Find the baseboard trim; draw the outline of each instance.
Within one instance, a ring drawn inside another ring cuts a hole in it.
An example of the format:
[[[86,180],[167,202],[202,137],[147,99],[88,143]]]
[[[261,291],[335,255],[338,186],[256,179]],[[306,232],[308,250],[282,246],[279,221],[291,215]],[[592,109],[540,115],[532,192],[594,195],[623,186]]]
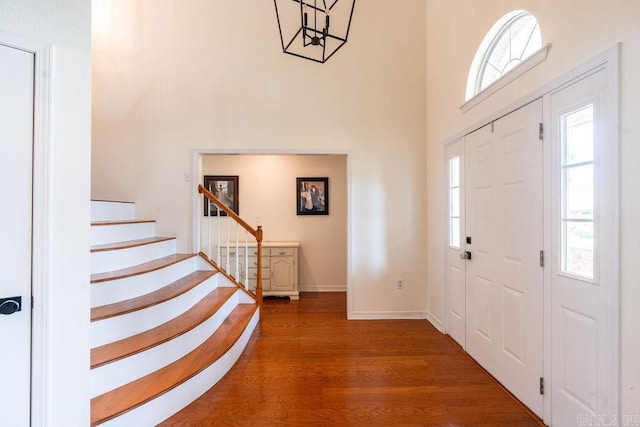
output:
[[[300,286],[299,292],[347,292],[346,286],[342,285],[338,285],[332,286],[333,285],[323,286],[310,286]]]
[[[445,332],[444,327],[441,321],[434,315],[430,312],[428,310],[426,314],[427,316],[427,320],[440,332],[444,334]]]
[[[370,312],[362,311],[360,312],[354,312],[349,316],[349,320],[419,320],[427,320],[427,312],[392,311],[374,311]]]

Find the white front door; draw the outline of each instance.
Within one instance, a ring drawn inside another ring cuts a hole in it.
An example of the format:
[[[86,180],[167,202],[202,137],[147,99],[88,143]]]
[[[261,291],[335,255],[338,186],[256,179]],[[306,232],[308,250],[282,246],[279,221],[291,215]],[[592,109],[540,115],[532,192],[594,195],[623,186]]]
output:
[[[0,390],[0,424],[8,426],[28,426],[30,421],[31,315],[32,189],[33,108],[34,54],[0,45],[0,186],[3,206],[0,212],[0,263],[0,314],[0,331],[1,339],[0,350],[0,368],[2,372],[2,386]],[[20,311],[14,312],[19,298],[21,304]]]
[[[539,138],[539,125],[542,120],[542,100],[537,100],[482,128],[465,137],[466,183],[466,235],[470,238],[465,247],[472,257],[466,261],[466,351],[536,414],[542,417],[543,399],[540,390],[540,379],[543,375],[543,269],[540,264],[540,252],[543,248],[543,182],[542,143]]]
[[[446,186],[447,202],[447,214],[448,228],[445,259],[446,269],[445,273],[446,287],[446,317],[445,321],[446,333],[452,337],[462,348],[466,348],[465,339],[466,324],[465,275],[465,232],[464,155],[464,139],[461,139],[446,147],[445,153]]]
[[[617,220],[615,151],[612,91],[606,72],[602,70],[566,88],[552,94],[550,98],[552,187],[551,326],[552,424],[556,426],[573,425],[616,425],[617,416],[614,402],[616,374],[614,357],[615,333],[614,317],[616,277]]]

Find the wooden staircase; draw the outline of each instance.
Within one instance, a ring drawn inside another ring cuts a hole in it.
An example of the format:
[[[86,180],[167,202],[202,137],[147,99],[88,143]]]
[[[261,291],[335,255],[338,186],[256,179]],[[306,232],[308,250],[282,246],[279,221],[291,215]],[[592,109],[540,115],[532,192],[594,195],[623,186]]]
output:
[[[91,425],[118,426],[153,426],[173,415],[214,385],[234,364],[244,349],[259,320],[259,309],[254,298],[235,284],[204,258],[194,254],[177,254],[175,238],[155,237],[155,221],[135,220],[135,205],[131,203],[92,201],[91,248],[92,267],[91,286]]]

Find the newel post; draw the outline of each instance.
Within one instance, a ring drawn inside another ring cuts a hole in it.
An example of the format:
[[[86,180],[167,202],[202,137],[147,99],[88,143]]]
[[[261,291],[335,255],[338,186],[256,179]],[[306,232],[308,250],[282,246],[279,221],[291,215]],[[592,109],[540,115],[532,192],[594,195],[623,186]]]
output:
[[[257,270],[256,293],[256,297],[259,308],[262,306],[263,298],[262,275],[262,245],[263,233],[262,226],[258,225],[257,228],[255,237],[257,242]]]

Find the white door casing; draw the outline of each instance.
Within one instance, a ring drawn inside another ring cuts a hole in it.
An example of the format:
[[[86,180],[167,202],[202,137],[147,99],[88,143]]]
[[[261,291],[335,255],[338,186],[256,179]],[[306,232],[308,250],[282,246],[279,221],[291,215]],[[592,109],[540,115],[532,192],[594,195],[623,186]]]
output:
[[[540,264],[540,252],[543,248],[543,178],[542,145],[539,136],[539,125],[542,120],[542,100],[538,99],[465,137],[466,181],[466,233],[472,241],[465,246],[472,256],[466,262],[466,350],[499,381],[535,413],[543,416],[543,399],[540,393],[540,379],[543,375],[543,268]]]
[[[31,344],[32,246],[32,183],[34,88],[34,54],[0,44],[0,126],[2,130],[0,164],[0,183],[4,206],[0,214],[0,231],[3,237],[0,244],[0,269],[3,273],[0,283],[0,298],[19,296],[22,300],[22,310],[10,315],[0,315],[0,329],[2,336],[0,351],[0,364],[3,370],[3,388],[0,392],[0,410],[3,425],[28,426],[30,421],[31,383]]]
[[[619,106],[620,78],[619,73],[620,43],[536,90],[513,104],[497,111],[479,123],[467,128],[445,142],[445,147],[473,133],[481,126],[509,114],[515,109],[540,98],[544,101],[544,246],[545,252],[543,320],[544,373],[543,421],[550,426],[625,422],[620,413],[619,388],[620,381],[619,268]],[[575,295],[559,282],[559,278],[567,284],[571,278],[558,273],[560,257],[559,224],[560,193],[558,115],[584,103],[588,99],[597,99],[599,106],[596,129],[603,143],[598,149],[595,184],[597,231],[596,251],[598,284],[578,299],[591,298],[590,306],[597,312],[597,316],[582,314],[573,306]],[[445,273],[445,320],[448,306],[449,278]],[[583,346],[596,350],[590,353],[574,339],[583,334]],[[568,318],[576,331],[567,331],[563,325]],[[594,73],[607,80],[598,82],[589,79]],[[588,340],[589,335],[598,337],[596,345]],[[578,82],[578,86],[570,91],[564,91]],[[597,303],[592,297],[596,293],[600,296]],[[589,96],[585,86],[593,86]],[[569,305],[564,305],[562,297],[567,297]],[[595,380],[598,389],[592,388]],[[598,331],[589,333],[589,328]],[[467,317],[470,323],[468,306]]]
[[[465,339],[466,330],[465,263],[463,258],[465,251],[465,184],[464,139],[460,139],[445,148],[445,192],[447,201],[445,215],[448,224],[445,245],[445,279],[447,284],[445,298],[445,331],[464,349],[466,348]]]
[[[616,174],[617,150],[612,82],[605,70],[600,70],[550,95],[549,104],[551,151],[551,310],[551,372],[552,396],[551,421],[553,425],[590,425],[595,422],[610,426],[618,416],[615,402],[617,375],[615,359],[616,327],[613,323],[615,308],[611,296],[617,284],[617,262],[615,258],[617,243],[617,178]],[[586,107],[593,107],[593,219],[593,278],[571,274],[562,264],[562,231],[561,224],[563,205],[562,178],[563,117]]]

